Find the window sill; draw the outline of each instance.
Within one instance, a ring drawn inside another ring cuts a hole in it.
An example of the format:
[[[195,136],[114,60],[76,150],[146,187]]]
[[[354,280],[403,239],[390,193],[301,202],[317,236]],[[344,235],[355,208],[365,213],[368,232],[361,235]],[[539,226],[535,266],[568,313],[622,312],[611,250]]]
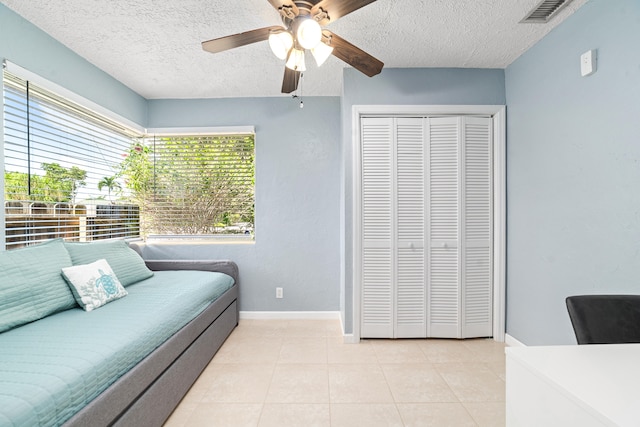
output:
[[[232,234],[228,235],[150,235],[145,238],[145,243],[162,244],[166,243],[175,244],[251,244],[255,244],[255,237],[252,235],[239,235]]]

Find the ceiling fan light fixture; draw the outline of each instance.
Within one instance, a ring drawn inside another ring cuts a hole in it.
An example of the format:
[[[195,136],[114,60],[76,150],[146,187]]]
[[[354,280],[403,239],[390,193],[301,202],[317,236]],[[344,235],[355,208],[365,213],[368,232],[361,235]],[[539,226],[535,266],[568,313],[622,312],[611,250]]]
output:
[[[302,48],[307,49],[312,49],[320,43],[322,36],[322,31],[320,26],[318,22],[311,18],[306,18],[301,21],[296,32],[296,37],[298,42]]]
[[[271,31],[269,38],[269,44],[272,51],[278,58],[282,59],[286,59],[290,51],[293,46],[293,38],[291,34],[287,31],[281,30],[283,31]]]
[[[281,15],[281,24],[265,27],[204,41],[201,43],[203,50],[212,53],[217,53],[247,45],[268,40],[273,53],[286,64],[281,93],[290,93],[297,90],[302,74],[306,72],[305,51],[310,50],[319,66],[325,62],[328,56],[332,55],[366,75],[372,77],[380,73],[384,65],[381,61],[324,27],[340,18],[376,1],[377,0],[267,0]],[[563,1],[568,2],[572,0],[542,0],[545,1]]]
[[[328,45],[323,42],[319,42],[315,47],[310,50],[319,68],[323,63],[324,63],[333,52],[334,48]]]
[[[305,60],[304,55],[304,51],[296,48],[293,48],[290,53],[286,63],[286,67],[290,69],[295,71],[302,72],[306,71]]]

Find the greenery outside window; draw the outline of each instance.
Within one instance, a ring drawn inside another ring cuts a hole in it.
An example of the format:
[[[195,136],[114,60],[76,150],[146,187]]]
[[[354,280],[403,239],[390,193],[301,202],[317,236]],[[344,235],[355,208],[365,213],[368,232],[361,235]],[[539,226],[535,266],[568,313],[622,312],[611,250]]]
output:
[[[3,76],[3,95],[4,187],[3,191],[5,248],[12,249],[60,237],[73,241],[86,241],[119,238],[135,238],[140,236],[139,207],[126,202],[127,192],[118,176],[119,166],[133,139],[141,135],[134,131],[94,113],[26,80],[4,71]]]
[[[213,131],[206,134],[186,131],[179,135],[165,134],[145,135],[142,129],[133,129],[6,71],[3,75],[3,166],[4,188],[0,188],[4,206],[4,247],[9,250],[59,237],[73,241],[157,236],[187,238],[210,236],[252,240],[254,233],[254,189],[255,185],[253,128],[226,129],[223,134]]]
[[[130,193],[131,201],[141,208],[142,232],[144,236],[170,236],[185,237],[217,235],[253,236],[255,175],[254,170],[254,134],[241,134],[211,135],[175,135],[169,136],[157,135],[145,138],[132,146],[121,166],[121,174]]]

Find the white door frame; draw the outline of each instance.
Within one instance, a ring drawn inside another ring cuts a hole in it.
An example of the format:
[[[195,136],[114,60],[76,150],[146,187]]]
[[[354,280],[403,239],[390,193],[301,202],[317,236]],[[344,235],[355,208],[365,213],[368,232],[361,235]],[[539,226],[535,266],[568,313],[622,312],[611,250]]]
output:
[[[353,256],[352,260],[353,318],[353,341],[358,342],[360,338],[361,326],[361,261],[362,247],[361,224],[362,210],[360,194],[361,156],[360,149],[360,119],[364,116],[409,116],[413,117],[440,116],[479,115],[493,117],[493,180],[494,184],[493,213],[493,337],[495,341],[504,342],[506,323],[505,282],[506,260],[506,111],[505,105],[354,105],[352,109],[352,208]]]

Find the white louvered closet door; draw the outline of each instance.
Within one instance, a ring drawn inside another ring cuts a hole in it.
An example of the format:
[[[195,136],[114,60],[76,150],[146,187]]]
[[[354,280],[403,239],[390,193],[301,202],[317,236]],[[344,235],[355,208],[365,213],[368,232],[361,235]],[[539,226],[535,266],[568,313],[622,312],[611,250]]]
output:
[[[428,119],[429,174],[428,178],[429,210],[428,291],[428,333],[429,337],[458,338],[460,327],[460,250],[459,246],[460,228],[459,224],[460,214],[460,187],[459,183],[460,143],[459,117]]]
[[[490,118],[453,117],[428,119],[429,147],[429,174],[428,179],[429,201],[428,302],[429,311],[428,337],[465,338],[492,335],[492,255],[491,251],[492,221],[492,156],[491,152],[492,132],[492,122]]]
[[[363,239],[362,252],[362,335],[371,338],[379,337],[384,338],[426,337],[425,211],[424,120],[413,118],[364,118],[362,122],[362,231]]]
[[[491,152],[492,122],[491,118],[448,117],[444,118],[361,118],[361,175],[360,179],[361,215],[361,336],[372,338],[412,338],[427,337],[462,338],[491,335],[492,329],[492,211],[492,156]]]
[[[396,208],[396,240],[396,287],[395,323],[394,338],[413,338],[426,337],[426,322],[427,318],[426,301],[426,258],[425,173],[425,142],[424,127],[427,120],[419,118],[397,118],[395,122],[396,181],[395,186]]]
[[[394,214],[393,185],[394,187],[393,118],[363,118],[361,124],[361,210],[362,229],[361,280],[361,336],[372,338],[392,338],[394,330],[394,307],[395,303],[394,288],[395,272],[393,256]]]
[[[463,198],[462,257],[462,308],[463,306],[461,338],[492,336],[493,299],[492,290],[492,248],[493,222],[492,207],[493,203],[492,164],[492,119],[465,117],[462,121],[464,148],[463,155],[463,182],[464,194]]]

